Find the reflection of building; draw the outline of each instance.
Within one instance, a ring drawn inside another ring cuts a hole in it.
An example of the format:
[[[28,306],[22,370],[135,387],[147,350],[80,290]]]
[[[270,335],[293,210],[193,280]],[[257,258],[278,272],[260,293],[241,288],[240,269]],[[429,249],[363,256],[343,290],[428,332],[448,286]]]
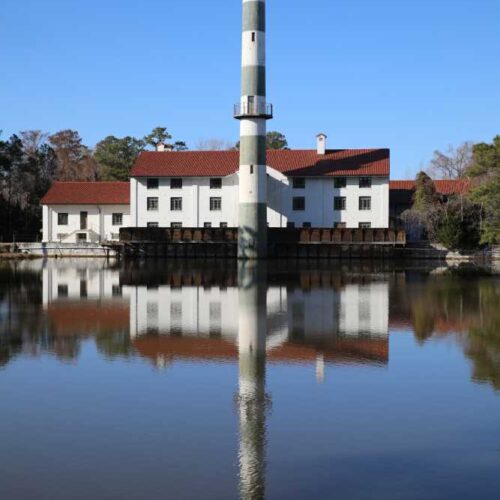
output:
[[[154,285],[134,285],[133,272],[110,268],[104,260],[70,260],[48,261],[43,268],[43,303],[54,332],[58,334],[93,334],[127,332],[137,353],[157,364],[158,360],[177,359],[237,360],[241,292],[234,279],[226,279],[231,285],[208,284],[201,271],[196,274],[197,280],[168,276]],[[379,364],[388,362],[388,282],[381,281],[340,284],[333,286],[300,286],[301,277],[298,282],[284,285],[275,282],[264,291],[266,307],[265,323],[267,360],[272,363],[295,362],[317,364],[332,362],[371,363]],[[122,285],[125,275],[127,284]]]
[[[323,354],[325,361],[366,362],[386,363],[388,359],[388,282],[377,282],[365,284],[349,284],[337,290],[329,288],[315,288],[306,291],[301,289],[276,286],[269,287],[265,293],[266,311],[266,346],[269,362],[316,362],[318,355]],[[154,360],[156,354],[163,359],[171,358],[237,359],[238,353],[236,346],[240,316],[239,297],[242,291],[235,287],[229,288],[193,286],[178,288],[162,285],[155,287],[123,287],[130,299],[130,332],[136,348],[141,354]],[[202,343],[200,338],[211,339]]]
[[[54,333],[61,335],[99,334],[105,332],[128,331],[130,311],[129,301],[120,283],[119,273],[114,269],[108,267],[108,263],[104,260],[80,259],[49,260],[42,270],[43,282],[43,304]]]

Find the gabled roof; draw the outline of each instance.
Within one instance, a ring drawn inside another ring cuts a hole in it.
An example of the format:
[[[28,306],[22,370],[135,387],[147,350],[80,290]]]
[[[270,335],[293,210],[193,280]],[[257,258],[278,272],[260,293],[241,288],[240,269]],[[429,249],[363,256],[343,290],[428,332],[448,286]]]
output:
[[[130,182],[55,182],[40,202],[44,205],[72,204],[76,205],[97,204],[130,204]]]
[[[442,195],[462,194],[467,192],[470,188],[470,181],[466,179],[459,179],[455,180],[434,180],[434,182],[437,192]],[[416,186],[416,181],[412,180],[390,180],[390,191],[413,191]]]
[[[338,176],[389,176],[390,170],[390,149],[359,149],[357,150],[328,150],[325,155],[318,155],[316,150],[267,150],[267,165],[288,176],[307,177]],[[195,151],[173,152],[141,152],[131,172],[131,177],[163,176],[170,177],[222,177],[233,174],[239,169],[239,151]]]

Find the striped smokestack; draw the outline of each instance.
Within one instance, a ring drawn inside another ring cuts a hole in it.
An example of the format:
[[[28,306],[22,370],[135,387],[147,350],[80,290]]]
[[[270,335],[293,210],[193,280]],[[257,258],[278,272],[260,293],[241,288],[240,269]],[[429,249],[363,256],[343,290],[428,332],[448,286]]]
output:
[[[239,220],[238,257],[245,259],[265,258],[267,254],[267,219],[266,168],[266,120],[272,118],[272,106],[266,103],[265,31],[265,0],[243,0],[242,66],[241,99],[240,104],[236,106],[235,117],[240,120],[240,157],[239,180]]]

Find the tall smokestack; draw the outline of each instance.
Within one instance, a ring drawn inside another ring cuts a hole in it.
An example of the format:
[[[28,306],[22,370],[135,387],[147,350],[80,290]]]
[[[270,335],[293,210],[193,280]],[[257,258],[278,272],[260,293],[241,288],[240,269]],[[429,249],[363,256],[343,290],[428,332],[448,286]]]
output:
[[[242,66],[241,99],[240,104],[236,106],[235,117],[240,120],[240,157],[239,180],[239,220],[238,257],[244,259],[266,258],[267,252],[267,224],[266,161],[266,120],[272,118],[272,106],[266,103],[265,31],[265,0],[243,0]]]

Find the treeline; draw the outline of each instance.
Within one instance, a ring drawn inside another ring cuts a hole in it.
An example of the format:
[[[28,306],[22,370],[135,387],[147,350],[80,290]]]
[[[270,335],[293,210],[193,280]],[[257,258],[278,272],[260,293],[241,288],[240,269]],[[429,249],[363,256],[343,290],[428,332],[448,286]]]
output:
[[[172,138],[165,127],[156,127],[150,134],[140,139],[128,136],[123,138],[108,136],[97,144],[93,150],[84,144],[78,132],[74,130],[63,130],[51,135],[38,130],[25,131],[13,135],[7,140],[0,140],[0,241],[27,240],[37,239],[40,233],[42,218],[40,201],[54,181],[92,181],[107,180],[124,181],[128,180],[131,167],[140,152],[149,148],[155,148],[160,142],[175,150],[188,149],[183,141],[170,142]]]
[[[432,178],[425,172],[420,172],[417,176],[412,208],[401,215],[409,232],[423,232],[429,240],[439,243],[450,249],[472,249],[484,244],[500,244],[500,136],[496,136],[491,143],[464,143],[456,149],[450,148],[447,153],[436,151],[428,171],[435,177],[454,180],[461,179],[467,183],[467,188],[461,193],[448,197],[439,196]]]
[[[149,149],[155,149],[161,142],[168,150],[181,151],[188,149],[185,141],[173,140],[166,127],[155,127],[151,133],[142,138],[109,136],[97,143],[93,149],[83,144],[82,139],[76,130],[63,130],[51,135],[38,130],[23,131],[5,140],[0,139],[0,241],[27,241],[39,239],[42,220],[41,199],[54,181],[127,181],[132,167],[140,152]],[[284,149],[288,146],[285,136],[278,132],[269,132],[267,137],[268,147],[272,149]],[[200,141],[200,149],[238,149],[239,143],[232,146],[219,139],[210,139],[205,141]]]

